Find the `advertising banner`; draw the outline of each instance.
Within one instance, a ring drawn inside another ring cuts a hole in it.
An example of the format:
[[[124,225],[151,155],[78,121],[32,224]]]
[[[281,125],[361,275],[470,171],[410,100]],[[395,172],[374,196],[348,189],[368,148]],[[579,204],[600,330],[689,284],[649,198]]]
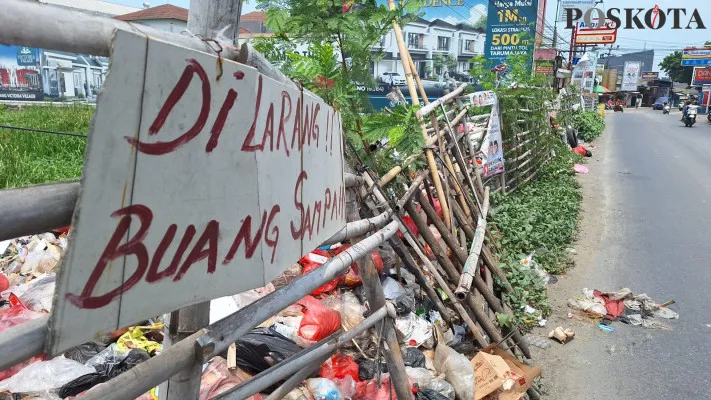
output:
[[[592,93],[595,86],[596,73],[598,60],[598,52],[594,51],[591,51],[584,54],[574,68],[571,82],[580,88],[582,93]]]
[[[657,80],[659,79],[659,72],[642,72],[641,75],[641,79],[644,81],[648,81],[646,82]]]
[[[535,42],[539,0],[521,0],[514,2],[493,0],[488,9],[487,28],[485,51],[485,55],[492,68],[501,71],[506,63],[508,58],[513,55],[529,55],[529,65],[532,61],[533,50]]]
[[[629,61],[624,63],[624,67],[622,81],[621,91],[636,91],[641,71],[641,62],[635,61]]]
[[[706,48],[685,48],[682,53],[682,66],[711,66],[711,46]]]
[[[505,172],[502,135],[499,114],[499,104],[496,96],[492,91],[474,93],[469,95],[470,99],[474,105],[478,105],[484,106],[491,105],[492,109],[487,128],[480,151],[476,154],[477,163],[481,165],[484,179],[501,174]]]
[[[692,85],[711,85],[711,68],[694,68],[692,79]]]
[[[554,61],[550,60],[536,60],[535,63],[535,73],[538,74],[553,75],[554,73]]]
[[[39,49],[21,46],[12,46],[0,45],[0,100],[13,101],[43,101],[42,82],[40,71],[40,64]]]
[[[616,42],[617,36],[617,29],[611,28],[579,28],[575,36],[575,45],[612,44]]]
[[[594,8],[595,4],[595,0],[560,0],[558,6],[559,14],[557,20],[563,22],[567,24],[567,16],[566,9],[573,8],[579,9],[584,12],[589,9]]]

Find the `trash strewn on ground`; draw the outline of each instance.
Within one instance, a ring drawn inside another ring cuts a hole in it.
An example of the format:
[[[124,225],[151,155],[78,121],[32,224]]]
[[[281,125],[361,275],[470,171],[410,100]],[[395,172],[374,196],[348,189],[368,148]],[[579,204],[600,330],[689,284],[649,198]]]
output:
[[[477,345],[465,322],[446,320],[409,270],[400,264],[400,260],[390,246],[384,245],[371,254],[386,297],[396,308],[395,325],[414,399],[423,400],[446,400],[483,398],[518,399],[541,371],[524,365],[496,346],[477,353]],[[211,399],[337,332],[352,330],[367,317],[370,311],[364,295],[358,264],[354,263],[345,274],[324,285],[278,313],[237,340],[225,357],[215,357],[204,366],[199,399]],[[113,332],[71,349],[54,359],[38,356],[0,373],[0,392],[54,399],[78,396],[161,353],[164,339],[163,316]],[[2,242],[0,264],[0,301],[0,331],[48,314],[51,310],[57,269],[66,245],[66,233],[59,236],[44,234]],[[293,400],[390,399],[394,394],[383,353],[387,351],[381,332],[377,326],[340,346],[338,352],[327,360],[317,372],[285,397]],[[303,275],[322,266],[349,246],[334,245],[315,249],[266,286],[212,301],[210,321],[215,321],[243,308]],[[497,376],[501,382],[488,382],[480,392],[475,366],[480,358],[500,360]],[[532,254],[521,263],[523,268],[532,270],[545,284],[554,279],[535,263]],[[525,310],[545,326],[541,311],[528,306]],[[158,387],[138,399],[153,400],[160,398]],[[257,394],[249,400],[262,400],[266,396]],[[263,391],[269,394],[279,383]],[[450,303],[446,295],[441,301]]]
[[[635,295],[629,288],[624,288],[614,292],[605,292],[597,290],[592,290],[585,288],[582,292],[582,296],[569,299],[568,306],[578,312],[569,313],[569,317],[596,319],[601,325],[600,329],[610,332],[615,330],[603,328],[617,321],[636,326],[652,329],[672,330],[671,326],[658,319],[665,319],[670,320],[679,318],[679,314],[667,307],[674,304],[673,300],[663,303],[656,302],[646,294]]]

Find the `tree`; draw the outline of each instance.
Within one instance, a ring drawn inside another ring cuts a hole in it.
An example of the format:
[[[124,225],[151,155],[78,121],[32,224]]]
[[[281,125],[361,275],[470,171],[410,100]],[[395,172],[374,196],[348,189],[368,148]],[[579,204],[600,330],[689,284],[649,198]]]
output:
[[[432,62],[434,70],[434,74],[438,76],[442,74],[443,72],[442,70],[445,65],[445,60],[443,55],[439,53],[434,53],[432,58]]]
[[[665,57],[659,65],[661,69],[666,72],[672,81],[682,83],[691,84],[693,71],[693,67],[682,67],[682,52],[677,51]]]
[[[449,72],[455,72],[457,67],[457,58],[452,54],[448,54],[448,55],[445,60],[445,63],[447,68]]]
[[[488,19],[486,15],[482,16],[479,19],[473,26],[476,29],[486,29],[488,23]]]

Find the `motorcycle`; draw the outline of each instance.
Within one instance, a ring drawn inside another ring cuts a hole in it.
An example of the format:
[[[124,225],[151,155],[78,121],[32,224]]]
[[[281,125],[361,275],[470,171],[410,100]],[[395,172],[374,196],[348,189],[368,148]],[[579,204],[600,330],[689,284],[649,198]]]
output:
[[[664,105],[663,110],[663,114],[669,114],[670,112],[670,107],[667,103],[667,105]]]
[[[624,113],[624,108],[623,106],[618,104],[619,105],[615,105],[613,110],[615,111],[613,112],[620,112]]]
[[[707,112],[707,116],[708,122],[710,122],[711,124],[711,112],[709,112],[708,114]]]
[[[686,127],[691,127],[695,124],[697,115],[697,111],[698,106],[689,106],[689,107],[684,118],[684,123]]]

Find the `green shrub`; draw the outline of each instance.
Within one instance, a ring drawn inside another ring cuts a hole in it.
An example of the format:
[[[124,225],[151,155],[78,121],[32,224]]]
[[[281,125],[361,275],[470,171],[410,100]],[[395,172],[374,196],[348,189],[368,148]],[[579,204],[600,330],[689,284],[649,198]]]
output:
[[[582,196],[572,168],[573,164],[581,161],[580,157],[569,151],[561,141],[554,145],[557,156],[539,170],[539,177],[518,191],[508,194],[494,196],[491,222],[495,227],[494,234],[500,247],[498,255],[502,268],[513,288],[513,293],[507,295],[507,299],[515,312],[515,324],[523,328],[535,325],[537,316],[523,312],[524,306],[529,305],[539,310],[544,317],[550,313],[546,289],[535,273],[521,269],[520,261],[536,250],[534,259],[541,267],[554,274],[562,273],[570,264],[569,254],[566,250],[575,237]]]
[[[583,111],[585,112],[578,113],[574,115],[574,125],[578,132],[578,137],[582,139],[586,142],[591,142],[601,135],[605,127],[604,119],[595,111]]]

